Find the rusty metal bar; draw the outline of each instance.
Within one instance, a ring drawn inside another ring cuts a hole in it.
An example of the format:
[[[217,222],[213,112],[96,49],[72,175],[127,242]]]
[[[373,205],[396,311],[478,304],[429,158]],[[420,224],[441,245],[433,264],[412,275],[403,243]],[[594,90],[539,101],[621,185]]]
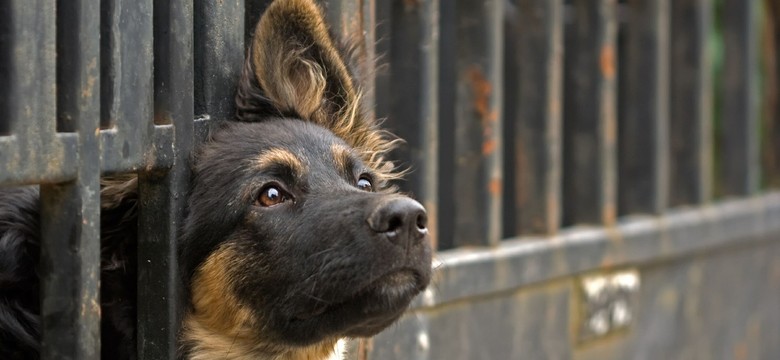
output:
[[[427,0],[414,3],[392,2],[385,20],[393,31],[385,41],[389,42],[389,48],[386,54],[389,61],[386,93],[377,88],[378,99],[386,104],[388,113],[382,113],[381,117],[386,117],[385,127],[407,142],[393,154],[393,159],[403,159],[401,167],[412,169],[402,186],[422,202],[428,211],[429,219],[428,227],[432,230],[432,238],[436,239],[437,184],[438,142],[438,34],[436,30],[438,26],[438,0]]]
[[[31,10],[38,12],[39,20],[50,21],[40,34],[46,38],[42,44],[46,48],[50,37],[54,37],[55,23],[57,30],[57,82],[56,91],[57,117],[64,119],[63,126],[78,132],[77,151],[79,155],[76,180],[58,184],[41,185],[41,279],[42,359],[96,359],[100,357],[100,315],[99,292],[100,266],[100,183],[100,151],[96,131],[99,119],[99,43],[100,3],[94,0],[67,1],[59,0]],[[43,86],[55,88],[48,82],[52,78],[37,79]],[[54,60],[46,64],[38,64],[52,67]]]
[[[353,70],[359,83],[362,97],[370,116],[374,115],[376,105],[375,86],[376,77],[375,64],[376,53],[375,49],[377,24],[376,19],[377,7],[376,0],[332,0],[326,2],[326,15],[330,29],[338,38],[337,40],[347,47],[354,47],[352,57]]]
[[[449,161],[454,161],[454,171],[446,180],[454,182],[454,191],[443,196],[457,199],[453,228],[453,244],[457,246],[470,245],[497,245],[502,235],[502,140],[502,91],[503,1],[497,0],[480,1],[466,0],[455,3],[455,74],[457,81],[454,103],[448,104],[454,107],[454,124],[444,121],[442,127],[454,126],[454,157]]]
[[[100,123],[103,154],[103,170],[110,173],[136,171],[142,167],[147,143],[152,127],[153,112],[152,107],[153,65],[152,0],[125,1],[113,0],[101,0],[101,118]]]
[[[628,19],[625,24],[625,62],[620,64],[619,75],[619,105],[618,112],[620,120],[618,139],[618,214],[648,213],[657,214],[667,209],[669,172],[668,120],[669,114],[669,64],[670,0],[627,0]]]
[[[142,172],[139,176],[140,208],[139,215],[138,272],[137,286],[138,292],[138,319],[137,346],[139,359],[175,359],[177,339],[184,302],[180,297],[180,282],[177,263],[177,240],[183,224],[183,217],[189,185],[189,158],[193,145],[193,120],[194,116],[193,83],[193,0],[173,0],[168,2],[155,2],[155,33],[154,40],[155,66],[154,93],[155,117],[165,116],[169,118],[173,128],[170,137],[174,151],[172,167],[165,172],[155,171]],[[166,132],[171,131],[171,125],[155,126],[155,139],[167,138]],[[157,159],[147,159],[151,163]],[[146,156],[154,157],[153,153]]]
[[[723,11],[724,63],[722,89],[722,126],[719,133],[720,164],[718,176],[720,181],[718,194],[725,196],[751,195],[758,191],[760,178],[758,128],[758,99],[756,79],[757,55],[758,50],[757,41],[756,22],[758,18],[754,1],[736,0],[725,0]]]
[[[194,1],[195,20],[194,35],[195,53],[199,54],[194,58],[195,74],[195,113],[199,118],[208,115],[211,119],[228,120],[235,116],[234,99],[237,81],[239,77],[245,55],[244,51],[245,5],[243,1],[237,0],[215,2],[211,1]]]
[[[707,203],[711,198],[713,180],[712,97],[712,62],[710,58],[711,48],[708,40],[713,24],[713,8],[712,0],[673,0],[671,4],[671,64],[670,111],[669,139],[670,143],[670,185],[669,202],[672,206]]]
[[[4,20],[0,31],[3,35],[0,59],[0,80],[4,85],[3,99],[0,103],[0,116],[4,118],[0,127],[0,131],[7,136],[0,137],[0,184],[23,184],[35,182],[56,182],[72,180],[76,175],[76,138],[74,133],[56,137],[56,69],[55,0],[39,0],[34,2],[10,1],[0,10],[0,19]]]
[[[506,37],[505,70],[505,112],[504,137],[507,148],[505,158],[505,168],[514,170],[505,172],[506,198],[513,200],[505,202],[505,235],[512,236],[523,234],[554,234],[561,225],[562,115],[563,30],[563,0],[519,0],[510,16]]]
[[[763,35],[764,67],[765,79],[763,89],[764,110],[763,125],[764,139],[762,152],[764,183],[767,187],[780,188],[780,2],[773,0],[764,0],[765,11]]]
[[[616,0],[575,0],[572,5],[572,22],[565,31],[565,43],[566,49],[564,79],[564,146],[563,194],[564,204],[563,220],[564,226],[579,223],[594,223],[613,224],[616,217],[616,192],[617,188],[616,165],[616,77],[617,73],[616,52]]]

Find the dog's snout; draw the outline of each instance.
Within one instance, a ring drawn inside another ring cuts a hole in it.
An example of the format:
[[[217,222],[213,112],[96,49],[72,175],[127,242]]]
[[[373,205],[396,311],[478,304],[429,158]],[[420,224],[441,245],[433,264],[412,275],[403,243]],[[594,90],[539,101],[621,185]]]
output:
[[[427,215],[423,206],[418,202],[409,198],[403,197],[399,197],[380,202],[370,214],[367,220],[370,228],[377,233],[385,235],[392,241],[399,245],[406,246],[408,242],[421,239],[427,234]]]

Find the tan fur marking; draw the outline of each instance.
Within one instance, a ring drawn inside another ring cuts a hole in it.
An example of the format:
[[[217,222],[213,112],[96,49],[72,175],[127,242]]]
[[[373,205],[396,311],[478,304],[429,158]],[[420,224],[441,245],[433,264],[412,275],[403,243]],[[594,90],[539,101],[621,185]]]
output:
[[[185,316],[182,338],[184,344],[190,347],[189,360],[208,360],[217,359],[254,360],[262,359],[277,360],[315,360],[326,359],[333,354],[337,339],[329,340],[308,347],[298,348],[288,347],[278,344],[272,344],[264,337],[262,319],[258,319],[251,310],[239,301],[233,289],[233,282],[241,277],[231,273],[244,259],[235,249],[227,245],[219,248],[209,256],[193,277],[192,294],[192,311]]]
[[[261,153],[254,161],[255,169],[266,169],[270,167],[281,165],[290,168],[296,177],[300,177],[305,171],[305,167],[302,161],[294,154],[286,149],[278,148],[272,148]]]
[[[101,209],[110,209],[118,206],[127,199],[137,197],[138,187],[137,174],[124,174],[105,178],[101,178]]]
[[[334,160],[334,164],[337,169],[346,172],[351,172],[352,169],[348,169],[348,165],[350,158],[350,150],[346,147],[342,145],[338,144],[333,144],[331,147],[331,152]]]

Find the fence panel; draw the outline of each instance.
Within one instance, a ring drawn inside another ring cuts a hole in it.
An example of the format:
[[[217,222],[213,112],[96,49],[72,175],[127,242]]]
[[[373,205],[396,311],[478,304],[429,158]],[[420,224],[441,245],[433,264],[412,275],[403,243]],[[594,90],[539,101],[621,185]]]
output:
[[[507,22],[505,42],[505,108],[504,141],[506,145],[504,181],[506,186],[504,207],[505,235],[554,234],[561,226],[562,118],[563,45],[563,1],[533,0],[520,0],[507,14],[511,17]]]
[[[614,224],[617,214],[617,166],[616,162],[617,130],[617,110],[616,99],[617,53],[616,46],[617,24],[617,4],[615,0],[601,0],[593,1],[577,0],[572,3],[572,19],[566,30],[566,52],[564,68],[564,144],[563,157],[564,161],[563,180],[563,225],[569,225],[581,223],[602,224]]]
[[[618,215],[637,213],[658,214],[666,209],[668,200],[669,128],[668,118],[669,64],[670,0],[629,0],[626,5],[627,19],[623,26],[625,35],[624,47],[625,61],[619,64],[619,106],[618,115],[620,119],[618,126]]]
[[[765,1],[767,28],[759,32],[760,0],[418,0],[322,0],[333,33],[357,42],[355,68],[369,112],[385,119],[384,126],[407,141],[392,156],[412,172],[398,185],[426,204],[437,254],[435,280],[398,325],[354,348],[350,358],[473,358],[481,355],[559,357],[599,358],[568,334],[579,315],[577,281],[582,274],[632,266],[652,281],[633,327],[611,340],[614,356],[641,352],[648,340],[666,344],[667,338],[650,332],[655,314],[662,320],[689,305],[671,301],[668,308],[654,308],[665,276],[691,280],[670,282],[673,294],[723,294],[746,283],[694,290],[705,264],[720,264],[716,257],[732,258],[746,276],[759,271],[755,285],[770,293],[777,285],[763,282],[779,263],[770,256],[780,232],[780,196],[761,186],[762,171],[770,184],[777,176],[778,142],[774,92],[759,93],[759,54],[772,51],[766,61],[767,76],[778,74],[776,47],[760,48],[757,36],[765,33],[767,44],[780,38],[775,2]],[[0,80],[6,88],[0,103],[0,186],[38,185],[41,196],[41,299],[43,358],[87,359],[100,357],[99,265],[100,176],[137,173],[139,192],[137,302],[138,359],[174,359],[183,306],[176,258],[190,180],[190,155],[214,124],[233,117],[235,88],[254,27],[269,0],[202,2],[190,0],[7,0],[0,9]],[[668,333],[686,341],[669,342],[669,357],[686,352],[679,343],[695,343],[695,350],[728,349],[736,335],[723,333],[694,318],[691,326],[705,329],[691,336],[683,327],[670,327]],[[762,329],[776,329],[777,314],[771,295],[748,304],[732,296],[707,311],[737,307],[744,319],[762,318]],[[723,68],[714,61],[718,42],[723,44]],[[758,351],[780,350],[770,342],[757,345]],[[701,338],[719,339],[717,346],[704,344]],[[759,124],[761,105],[770,110]]]
[[[711,47],[708,38],[713,26],[712,0],[671,1],[671,74],[669,131],[670,159],[669,204],[673,206],[701,204],[709,201],[712,196],[713,172],[713,137],[712,133],[713,99]]]

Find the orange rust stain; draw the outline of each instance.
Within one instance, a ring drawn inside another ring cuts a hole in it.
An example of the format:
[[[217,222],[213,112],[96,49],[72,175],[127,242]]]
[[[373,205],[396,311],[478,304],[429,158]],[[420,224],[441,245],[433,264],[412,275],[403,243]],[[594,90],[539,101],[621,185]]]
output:
[[[610,226],[615,224],[616,220],[616,209],[614,205],[615,204],[608,203],[610,204],[605,204],[602,213],[602,221],[603,221],[605,225]]]
[[[472,66],[468,71],[468,78],[471,86],[473,97],[473,106],[479,118],[483,131],[483,138],[482,155],[487,156],[493,154],[497,147],[497,141],[495,138],[494,123],[498,121],[499,114],[497,110],[490,109],[490,97],[492,93],[492,85],[485,77],[481,70],[476,66]]]
[[[601,48],[600,57],[599,64],[600,62],[600,69],[602,74],[605,78],[610,79],[614,78],[616,72],[615,65],[615,60],[614,47],[606,45]]]
[[[748,349],[746,343],[743,341],[739,341],[734,348],[734,359],[736,360],[740,360],[747,359],[748,357]]]
[[[556,233],[559,227],[560,203],[557,196],[555,191],[549,191],[547,195],[547,206],[546,210],[547,222],[545,230],[547,234],[551,235]]]
[[[486,156],[491,154],[495,151],[496,147],[496,142],[494,139],[488,138],[483,143],[482,150],[482,154]]]
[[[501,180],[499,179],[492,179],[488,185],[488,190],[491,195],[495,196],[499,196],[501,192],[502,186]]]
[[[492,86],[480,69],[476,66],[472,66],[468,71],[468,77],[470,81],[473,95],[474,95],[474,107],[482,122],[483,126],[497,119],[498,115],[496,111],[491,111],[489,104],[490,96],[492,92]]]

